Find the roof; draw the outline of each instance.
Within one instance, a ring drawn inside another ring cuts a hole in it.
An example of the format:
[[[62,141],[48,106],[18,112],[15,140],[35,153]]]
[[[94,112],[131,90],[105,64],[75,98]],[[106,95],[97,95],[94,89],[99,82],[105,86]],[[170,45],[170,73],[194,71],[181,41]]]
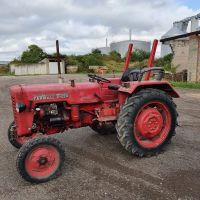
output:
[[[58,61],[57,57],[49,56],[47,56],[47,57],[40,61],[39,63],[44,63],[48,60],[50,62],[57,62]],[[63,61],[65,57],[64,56],[60,56],[59,58],[62,62]]]

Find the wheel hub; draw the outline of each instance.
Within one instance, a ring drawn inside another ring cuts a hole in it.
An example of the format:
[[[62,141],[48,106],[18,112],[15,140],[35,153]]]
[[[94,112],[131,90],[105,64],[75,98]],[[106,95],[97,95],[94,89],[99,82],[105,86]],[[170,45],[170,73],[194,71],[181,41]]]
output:
[[[136,122],[137,129],[144,138],[152,138],[156,136],[161,132],[163,125],[163,118],[160,112],[155,108],[148,108],[144,110],[143,109],[139,116]]]
[[[52,174],[57,168],[59,164],[59,154],[55,147],[46,145],[41,145],[32,150],[27,156],[26,161],[26,169],[29,174],[34,177],[46,177]]]
[[[45,165],[48,161],[47,157],[45,157],[41,156],[38,161],[39,165]]]

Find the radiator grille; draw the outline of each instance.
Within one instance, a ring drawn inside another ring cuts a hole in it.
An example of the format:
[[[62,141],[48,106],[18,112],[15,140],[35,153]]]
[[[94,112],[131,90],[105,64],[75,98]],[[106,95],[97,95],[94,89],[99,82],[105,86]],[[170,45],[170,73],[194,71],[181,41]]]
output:
[[[11,98],[12,102],[13,113],[14,115],[15,124],[17,127],[17,115],[16,106],[16,102],[15,97],[12,96]]]

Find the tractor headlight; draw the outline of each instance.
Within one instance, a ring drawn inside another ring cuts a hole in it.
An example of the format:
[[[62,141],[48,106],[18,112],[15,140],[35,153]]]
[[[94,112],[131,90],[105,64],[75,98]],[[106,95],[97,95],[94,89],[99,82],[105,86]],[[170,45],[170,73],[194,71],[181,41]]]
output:
[[[22,112],[26,109],[26,105],[23,103],[22,102],[18,102],[17,104],[16,102],[16,111],[20,113],[21,112]]]

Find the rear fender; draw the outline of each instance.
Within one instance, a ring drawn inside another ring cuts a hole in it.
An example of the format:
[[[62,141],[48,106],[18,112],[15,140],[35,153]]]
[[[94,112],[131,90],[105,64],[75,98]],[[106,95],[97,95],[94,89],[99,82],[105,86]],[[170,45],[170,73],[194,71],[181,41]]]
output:
[[[128,95],[139,92],[141,90],[148,88],[153,88],[158,89],[164,91],[170,96],[174,98],[178,98],[180,97],[179,95],[169,82],[165,81],[143,81],[139,82],[129,82],[122,84],[118,91],[119,91],[119,101],[120,105],[124,104],[125,101]]]

